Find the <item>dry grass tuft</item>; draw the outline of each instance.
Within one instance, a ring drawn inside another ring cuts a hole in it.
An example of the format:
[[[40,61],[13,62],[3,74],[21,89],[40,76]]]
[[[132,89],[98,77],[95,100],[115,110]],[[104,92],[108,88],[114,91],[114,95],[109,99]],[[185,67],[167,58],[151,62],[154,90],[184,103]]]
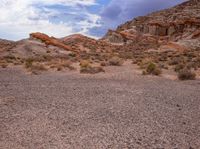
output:
[[[80,72],[80,73],[93,74],[100,73],[101,72],[105,72],[105,70],[101,67],[94,67],[90,66],[88,67],[81,67]]]
[[[59,71],[60,71],[66,68],[68,68],[70,70],[74,70],[76,69],[72,66],[72,62],[65,60],[59,60],[55,61],[52,61],[47,64],[51,67],[49,68],[56,68],[58,72]]]
[[[82,60],[80,63],[80,67],[83,68],[85,68],[90,67],[91,63],[89,60]]]
[[[180,80],[195,80],[196,76],[196,74],[189,69],[185,68],[181,70],[180,70],[178,74],[179,81]]]
[[[120,58],[116,56],[114,57],[113,57],[109,60],[109,64],[112,66],[121,66],[123,64],[123,60]]]

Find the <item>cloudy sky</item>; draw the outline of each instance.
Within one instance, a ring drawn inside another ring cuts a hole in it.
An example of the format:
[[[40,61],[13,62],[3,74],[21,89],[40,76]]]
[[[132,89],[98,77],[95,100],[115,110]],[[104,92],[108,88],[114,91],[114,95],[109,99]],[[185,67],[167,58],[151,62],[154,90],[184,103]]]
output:
[[[118,25],[139,15],[144,15],[153,11],[162,9],[170,7],[179,3],[183,2],[185,0],[0,0],[0,38],[3,38],[12,40],[16,40],[28,37],[29,33],[34,32],[41,32],[57,37],[61,37],[69,35],[75,33],[80,33],[91,36],[96,37],[101,37],[110,28],[114,28]]]

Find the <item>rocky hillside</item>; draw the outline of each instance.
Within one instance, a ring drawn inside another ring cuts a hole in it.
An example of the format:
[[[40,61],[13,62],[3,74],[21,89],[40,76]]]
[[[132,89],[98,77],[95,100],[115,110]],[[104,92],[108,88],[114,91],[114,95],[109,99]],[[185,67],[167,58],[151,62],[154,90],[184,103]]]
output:
[[[108,65],[108,60],[117,55],[117,53],[114,53],[116,47],[104,41],[94,39],[78,34],[73,35],[62,38],[51,37],[43,33],[36,32],[38,33],[31,33],[29,38],[15,42],[4,40],[0,40],[0,66],[4,67],[16,65],[24,65],[27,69],[31,71],[42,70],[56,70],[75,69],[79,69],[84,68],[84,72],[94,73],[103,71],[103,69],[99,66],[104,65]]]
[[[152,67],[157,71],[153,73],[158,75],[163,71],[174,71],[178,73],[187,69],[187,72],[194,72],[198,75],[200,75],[200,0],[190,0],[172,8],[152,13],[146,16],[138,17],[121,25],[115,30],[109,30],[107,34],[101,39],[97,40],[78,34],[73,35],[62,38],[51,37],[42,33],[30,33],[30,38],[15,42],[4,40],[0,40],[0,66],[4,67],[16,65],[22,65],[29,70],[33,71],[38,70],[54,70],[77,69],[85,73],[93,73],[102,72],[104,67],[110,65],[121,66],[125,60],[130,60],[144,70],[145,75],[148,70],[149,64],[152,71]]]
[[[109,30],[102,40],[112,44],[119,46],[118,51],[120,55],[126,58],[131,58],[135,64],[137,64],[143,69],[150,61],[154,63],[162,69],[170,69],[180,73],[183,69],[194,70],[199,74],[200,62],[200,0],[190,0],[171,8],[149,14],[145,16],[141,16],[136,18],[121,25],[115,30]]]
[[[162,40],[167,41],[180,42],[189,47],[192,45],[187,41],[190,40],[195,46],[199,47],[199,42],[198,45],[196,40],[200,38],[200,0],[190,0],[188,1],[183,3],[179,5],[172,8],[152,13],[146,16],[144,16],[138,17],[119,26],[116,30],[117,31],[112,31],[110,30],[103,39],[114,43],[124,43],[131,40],[134,40],[138,35],[159,37],[160,43]]]
[[[15,47],[15,42],[7,40],[1,39],[0,40],[0,51],[4,51]]]

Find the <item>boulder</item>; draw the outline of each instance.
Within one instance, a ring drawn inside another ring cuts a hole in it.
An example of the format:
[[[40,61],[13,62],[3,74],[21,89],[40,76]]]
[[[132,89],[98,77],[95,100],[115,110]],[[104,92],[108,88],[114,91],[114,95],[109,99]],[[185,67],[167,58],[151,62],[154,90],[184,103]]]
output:
[[[122,35],[115,31],[109,30],[107,34],[104,36],[103,40],[110,41],[108,42],[115,43],[121,43],[119,44],[124,43],[124,39]]]

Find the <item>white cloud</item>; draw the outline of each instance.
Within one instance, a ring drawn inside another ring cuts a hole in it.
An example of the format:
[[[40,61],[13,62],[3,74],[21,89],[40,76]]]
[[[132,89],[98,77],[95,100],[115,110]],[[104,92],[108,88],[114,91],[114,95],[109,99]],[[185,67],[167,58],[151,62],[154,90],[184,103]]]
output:
[[[7,38],[16,40],[17,39],[24,38],[28,37],[28,34],[32,32],[37,32],[37,31],[46,33],[53,36],[60,37],[68,35],[74,32],[77,28],[83,28],[79,32],[87,35],[88,30],[93,27],[98,26],[98,22],[99,16],[94,14],[90,14],[85,7],[95,5],[95,0],[14,0],[16,1],[10,0],[0,0],[0,13],[1,11],[0,20],[0,38]],[[50,19],[55,16],[56,17],[63,14],[59,9],[55,9],[54,7],[48,8],[48,6],[53,6],[56,5],[60,5],[66,7],[67,12],[67,7],[71,7],[70,11],[77,9],[82,9],[82,10],[71,12],[75,14],[81,12],[82,15],[84,15],[84,20],[74,22],[71,20],[65,21],[57,20],[57,22],[54,22]]]

